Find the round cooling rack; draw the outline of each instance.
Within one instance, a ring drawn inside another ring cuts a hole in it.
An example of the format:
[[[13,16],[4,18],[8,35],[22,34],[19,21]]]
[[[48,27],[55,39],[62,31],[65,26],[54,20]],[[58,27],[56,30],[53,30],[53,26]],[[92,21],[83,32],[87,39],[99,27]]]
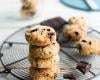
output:
[[[30,66],[30,65],[27,58],[28,56],[28,43],[26,41],[24,36],[25,32],[29,27],[24,27],[26,28],[23,28],[17,31],[8,37],[3,43],[0,49],[0,59],[2,66],[0,69],[0,74],[3,74],[4,73],[12,75],[14,77],[19,79],[20,80],[30,80],[29,72],[28,69]],[[79,52],[76,48],[74,44],[71,42],[69,42],[65,41],[63,37],[62,38],[62,33],[60,32],[59,31],[57,39],[60,44],[61,48],[59,53],[60,57],[60,62],[59,64],[61,71],[57,78],[55,79],[58,80],[64,80],[63,78],[63,74],[66,73],[73,72],[75,76],[77,79],[78,80],[91,80],[91,79],[96,77],[96,76],[100,75],[100,61],[99,63],[100,59],[100,56],[95,55],[91,56],[86,56],[79,54]],[[78,70],[76,68],[77,63],[81,61],[86,61],[92,64],[92,67],[90,71],[85,74],[83,74]],[[99,32],[95,30],[90,28],[88,32],[89,37],[90,36],[94,36],[98,38],[100,38],[100,32]],[[39,24],[36,24],[32,26],[34,26]]]

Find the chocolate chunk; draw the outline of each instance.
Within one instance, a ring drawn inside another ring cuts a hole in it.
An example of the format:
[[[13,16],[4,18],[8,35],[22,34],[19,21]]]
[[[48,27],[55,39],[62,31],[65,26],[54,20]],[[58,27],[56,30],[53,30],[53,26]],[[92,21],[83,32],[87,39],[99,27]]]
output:
[[[41,25],[50,26],[54,28],[56,30],[61,30],[62,29],[64,24],[67,24],[67,22],[63,19],[61,17],[58,17],[44,21],[40,23]]]
[[[35,29],[31,30],[31,32],[34,32],[38,30],[39,29]]]
[[[79,35],[79,33],[77,32],[75,32],[75,35]]]
[[[90,41],[89,44],[90,45],[93,43]]]
[[[72,80],[76,80],[75,76],[72,74],[63,74],[63,78],[66,79]]]
[[[71,39],[71,36],[69,34],[68,39]]]
[[[82,42],[88,42],[86,40],[82,40]]]
[[[42,29],[45,30],[47,29]]]
[[[84,74],[88,72],[88,70],[89,72],[91,68],[91,64],[89,64],[89,63],[84,61],[80,61],[77,65],[76,69],[78,69],[80,71]]]

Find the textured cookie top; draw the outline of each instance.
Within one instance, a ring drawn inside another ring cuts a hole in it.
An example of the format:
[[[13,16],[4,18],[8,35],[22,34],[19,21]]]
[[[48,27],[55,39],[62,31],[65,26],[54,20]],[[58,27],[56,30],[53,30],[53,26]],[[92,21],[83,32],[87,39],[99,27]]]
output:
[[[30,28],[30,29],[26,31],[25,35],[26,39],[30,44],[38,46],[45,46],[51,44],[56,41],[56,33],[54,29],[52,28],[51,27],[38,25],[39,26],[36,26],[32,28]]]
[[[87,23],[87,19],[86,21],[85,17],[79,16],[74,16],[76,17],[71,17],[68,21],[69,24],[73,24],[86,25]]]

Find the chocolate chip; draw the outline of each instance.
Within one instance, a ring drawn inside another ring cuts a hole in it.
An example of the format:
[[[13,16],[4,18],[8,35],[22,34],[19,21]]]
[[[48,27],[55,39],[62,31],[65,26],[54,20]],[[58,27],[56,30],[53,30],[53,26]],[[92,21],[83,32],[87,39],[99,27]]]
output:
[[[52,38],[52,34],[50,33],[48,33],[48,38],[52,39],[50,38]]]
[[[49,76],[49,74],[44,75],[47,76]]]
[[[93,43],[90,41],[89,44],[90,45]]]
[[[92,52],[90,52],[90,54],[95,54]]]
[[[54,73],[54,80],[57,76],[57,73]]]
[[[79,33],[77,32],[75,32],[75,35],[79,35]]]
[[[82,40],[82,42],[88,42],[86,40]]]
[[[54,42],[53,44],[55,44]]]
[[[79,43],[78,48],[80,50],[82,50],[82,47]]]
[[[42,29],[45,30],[47,29]]]
[[[50,29],[47,29],[47,31],[50,31]]]
[[[68,39],[71,39],[71,36],[69,34]]]
[[[63,74],[63,78],[65,79],[76,80],[75,76],[72,74]]]
[[[39,29],[35,29],[31,30],[31,32],[34,32],[38,30]]]
[[[89,64],[89,63],[84,61],[80,61],[77,65],[76,69],[78,69],[80,71],[84,74],[88,72],[88,70],[89,72],[91,68],[91,64]]]

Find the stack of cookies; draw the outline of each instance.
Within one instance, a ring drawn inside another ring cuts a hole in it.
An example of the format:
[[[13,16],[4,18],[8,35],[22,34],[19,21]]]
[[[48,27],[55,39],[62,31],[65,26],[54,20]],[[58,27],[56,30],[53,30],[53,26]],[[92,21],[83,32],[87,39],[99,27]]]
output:
[[[56,40],[56,33],[54,29],[52,28],[51,27],[38,25],[39,26],[36,26],[26,31],[25,35],[27,42],[28,40],[29,46],[29,56],[28,58],[31,65],[30,69],[29,70],[30,74],[32,78],[32,80],[54,80],[56,78],[59,71],[59,65],[58,67],[59,61],[59,54],[58,56],[59,48],[60,48],[58,42]]]
[[[36,12],[37,10],[36,6],[37,4],[36,0],[21,0],[22,4],[23,4],[21,10],[21,15],[24,17],[29,17],[33,16]]]

